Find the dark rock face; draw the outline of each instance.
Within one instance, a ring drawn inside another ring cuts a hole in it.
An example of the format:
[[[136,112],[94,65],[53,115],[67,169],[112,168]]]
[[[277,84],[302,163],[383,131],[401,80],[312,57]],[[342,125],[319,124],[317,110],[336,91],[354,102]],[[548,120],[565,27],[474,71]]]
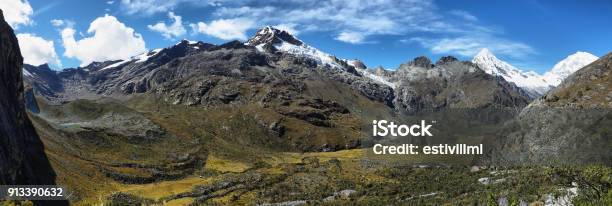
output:
[[[408,65],[413,66],[427,68],[432,68],[433,66],[433,65],[430,59],[424,56],[421,56],[417,57],[412,61],[408,63]]]
[[[360,69],[363,70],[367,69],[367,67],[362,61],[358,60],[354,60],[353,62],[353,66],[354,65],[356,69]]]
[[[28,85],[26,85],[24,91],[24,96],[25,106],[27,110],[35,114],[40,112],[40,110],[37,100],[36,102],[36,97],[34,93],[34,91],[32,87]]]
[[[21,71],[23,60],[19,49],[18,42],[11,27],[4,20],[4,18],[0,10],[0,80],[0,128],[0,185],[4,185],[19,184],[23,185],[32,184],[54,184],[55,180],[55,175],[45,154],[43,145],[29,119],[26,112],[24,102],[24,90]]]
[[[23,66],[24,73],[23,77],[23,81],[29,84],[32,88],[36,95],[44,97],[58,97],[58,94],[64,90],[61,80],[55,71],[51,70],[47,64],[36,66],[25,64]]]
[[[454,62],[459,60],[452,56],[443,56],[445,57],[441,57],[436,63],[436,65],[438,65]]]

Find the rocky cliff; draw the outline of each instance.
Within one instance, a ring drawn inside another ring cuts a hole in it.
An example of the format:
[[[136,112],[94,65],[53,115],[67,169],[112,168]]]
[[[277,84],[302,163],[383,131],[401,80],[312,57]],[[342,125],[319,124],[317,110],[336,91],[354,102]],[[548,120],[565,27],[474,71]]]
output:
[[[24,102],[24,90],[21,70],[23,59],[20,52],[18,42],[11,27],[5,21],[1,10],[0,12],[0,112],[0,185],[15,184],[23,185],[32,184],[54,184],[55,179],[55,175],[45,154],[43,145],[29,119],[26,112]]]

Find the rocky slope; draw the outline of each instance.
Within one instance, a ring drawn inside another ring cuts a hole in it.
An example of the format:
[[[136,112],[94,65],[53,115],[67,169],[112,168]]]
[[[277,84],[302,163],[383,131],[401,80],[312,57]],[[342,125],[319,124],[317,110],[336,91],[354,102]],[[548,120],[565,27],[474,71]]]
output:
[[[410,113],[413,113],[423,109],[436,110],[445,108],[454,109],[476,109],[489,107],[512,108],[521,108],[527,105],[529,97],[519,89],[501,78],[497,78],[486,73],[481,70],[475,65],[469,62],[462,62],[453,57],[443,57],[434,64],[430,60],[425,57],[419,57],[410,62],[401,65],[397,71],[389,79],[397,85],[396,93],[397,97],[395,101],[397,106]]]
[[[526,92],[513,84],[509,83],[502,78],[488,74],[471,62],[460,61],[451,56],[442,57],[435,64],[426,57],[422,56],[401,65],[397,70],[387,70],[381,67],[369,69],[358,67],[358,71],[363,70],[364,75],[393,85],[395,96],[394,105],[398,111],[413,114],[423,111],[438,111],[446,109],[470,109],[475,110],[489,107],[504,108],[521,108],[527,105],[530,98]],[[349,64],[364,65],[358,61],[349,61]]]
[[[561,85],[532,103],[521,112],[516,121],[509,125],[500,135],[499,144],[492,154],[493,161],[498,163],[525,164],[577,164],[600,163],[608,164],[612,163],[612,134],[610,130],[612,123],[612,78],[612,54],[607,55],[570,75]]]
[[[24,91],[21,68],[23,61],[16,38],[11,27],[5,22],[1,9],[0,11],[0,111],[0,145],[0,185],[7,185],[15,184],[19,185],[36,184],[54,184],[55,180],[55,174],[44,152],[44,148],[26,112],[24,104]]]

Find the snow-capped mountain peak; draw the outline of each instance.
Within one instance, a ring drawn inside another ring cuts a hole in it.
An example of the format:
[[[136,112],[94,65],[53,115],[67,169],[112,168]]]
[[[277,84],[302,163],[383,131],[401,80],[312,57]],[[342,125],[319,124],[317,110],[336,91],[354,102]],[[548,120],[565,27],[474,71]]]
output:
[[[302,46],[304,43],[288,32],[271,26],[266,26],[258,30],[256,34],[245,43],[246,45],[255,46],[262,46],[267,44],[271,45],[278,44],[284,42],[297,46]]]
[[[488,48],[484,48],[473,58],[472,62],[478,65],[481,69],[487,73],[494,75],[503,77],[506,81],[515,83],[517,86],[522,88],[528,92],[530,96],[535,97],[543,94],[550,89],[551,85],[544,80],[542,76],[534,72],[525,72],[513,66],[508,63],[498,59]]]
[[[192,44],[197,44],[200,42],[186,39],[182,39],[182,40],[176,43],[175,45],[185,44],[194,45]]]
[[[561,61],[554,65],[554,67],[548,72],[544,74],[544,79],[548,82],[555,86],[559,85],[564,79],[576,71],[589,64],[597,60],[598,57],[587,52],[579,51],[571,55],[570,55]]]
[[[250,39],[244,44],[247,45],[256,47],[259,51],[266,52],[270,52],[279,51],[289,53],[297,56],[306,57],[314,60],[321,64],[325,65],[326,64],[336,68],[344,68],[338,61],[342,61],[334,56],[321,51],[304,43],[286,31],[269,26],[266,26],[261,29]]]
[[[473,58],[472,62],[478,64],[486,73],[493,74],[503,76],[513,76],[518,75],[522,72],[519,69],[513,66],[508,63],[498,59],[491,51],[486,48],[484,48]]]
[[[393,88],[394,84],[376,76],[366,72],[364,68],[361,68],[362,65],[357,65],[355,61],[344,60],[324,52],[316,48],[306,44],[288,32],[271,26],[266,26],[257,31],[257,33],[244,44],[246,45],[255,47],[262,52],[271,52],[280,51],[295,55],[295,56],[304,57],[314,60],[322,65],[328,65],[333,68],[347,71],[347,65],[354,67],[357,72],[379,83],[387,85]]]
[[[497,59],[490,50],[486,48],[482,48],[479,52],[474,58],[487,58],[491,59],[492,58]]]

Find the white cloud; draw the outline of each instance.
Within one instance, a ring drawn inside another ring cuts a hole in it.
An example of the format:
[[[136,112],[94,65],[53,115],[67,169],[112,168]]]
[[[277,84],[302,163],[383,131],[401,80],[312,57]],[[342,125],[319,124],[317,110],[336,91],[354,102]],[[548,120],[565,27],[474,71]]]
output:
[[[464,36],[459,37],[432,39],[430,38],[422,38],[418,37],[409,39],[407,42],[416,42],[428,49],[435,54],[455,54],[467,57],[471,57],[475,55],[483,48],[488,48],[496,54],[504,55],[516,58],[521,58],[530,54],[534,54],[535,52],[533,48],[525,44],[495,37],[487,34],[482,35]]]
[[[70,20],[60,19],[53,19],[51,20],[50,21],[51,25],[53,25],[55,27],[59,27],[68,28],[68,27],[72,28],[74,26],[75,22]]]
[[[16,35],[19,42],[19,46],[22,54],[24,58],[24,63],[37,66],[46,63],[61,66],[60,61],[56,53],[53,41],[46,40],[33,34],[27,33],[21,33]]]
[[[300,32],[294,28],[298,25],[291,23],[287,24],[280,24],[272,26],[278,29],[286,31],[291,34],[296,36],[299,35]]]
[[[53,19],[49,22],[54,26],[57,27],[64,26],[65,22],[64,20],[57,19]]]
[[[120,22],[113,16],[106,15],[94,20],[87,31],[91,36],[76,40],[74,36],[76,32],[74,29],[69,27],[62,30],[61,33],[63,43],[65,50],[64,56],[68,57],[75,58],[81,61],[81,66],[84,66],[94,61],[101,61],[122,59],[126,59],[130,57],[146,51],[145,42],[140,34],[135,32],[133,29]]]
[[[357,43],[366,41],[369,36],[381,34],[392,35],[399,35],[414,32],[445,32],[458,30],[452,24],[446,23],[432,0],[324,0],[315,2],[309,1],[282,1],[278,0],[264,1],[252,1],[232,1],[219,8],[214,10],[213,16],[220,19],[237,18],[243,18],[257,20],[256,24],[260,26],[267,25],[295,25],[292,29],[297,32],[320,31],[337,33],[342,34],[335,39],[342,41]]]
[[[159,22],[153,25],[148,25],[148,28],[152,30],[160,33],[166,38],[170,39],[184,35],[186,32],[186,30],[182,23],[182,17],[174,14],[173,12],[169,12],[168,14],[169,18],[174,22],[170,25],[167,25],[167,24],[163,22]]]
[[[122,9],[130,15],[138,13],[143,13],[141,14],[149,15],[160,12],[165,12],[172,9],[177,5],[178,1],[172,0],[122,0],[121,3]]]
[[[2,9],[5,19],[10,26],[17,29],[20,25],[30,25],[32,22],[31,17],[33,14],[33,10],[31,6],[27,0],[3,0],[0,4],[0,9]]]
[[[157,13],[170,11],[182,4],[187,4],[191,6],[210,7],[213,11],[213,21],[224,21],[230,19],[248,19],[253,21],[254,26],[273,25],[285,26],[290,25],[294,26],[284,28],[295,34],[305,31],[353,31],[361,34],[363,42],[369,35],[380,34],[403,34],[410,31],[449,31],[453,24],[445,24],[432,0],[337,0],[303,1],[271,0],[267,1],[247,0],[121,0],[121,8],[128,14],[136,14],[149,15]]]
[[[133,13],[150,14],[173,9],[182,4],[186,4],[207,7],[213,12],[211,22],[207,23],[202,22],[190,25],[195,31],[223,39],[246,39],[245,32],[250,29],[267,25],[276,25],[295,34],[305,32],[327,32],[339,35],[334,38],[339,41],[356,44],[375,41],[369,40],[374,36],[391,35],[407,39],[416,35],[427,37],[417,38],[409,42],[416,42],[435,53],[448,52],[464,56],[477,52],[469,50],[483,45],[489,48],[495,49],[497,53],[506,54],[518,57],[535,52],[530,46],[507,37],[502,37],[503,31],[494,25],[485,25],[479,21],[478,17],[464,10],[452,10],[448,11],[440,9],[433,0],[327,0],[311,1],[289,0],[269,0],[265,1],[255,0],[122,0],[125,8]],[[228,21],[240,19],[240,24]],[[516,48],[516,52],[510,52]]]
[[[358,44],[363,43],[365,37],[360,33],[358,32],[342,32],[334,39],[341,41],[353,44]]]
[[[227,40],[243,40],[247,39],[246,32],[249,29],[254,28],[255,22],[248,19],[239,18],[237,19],[223,19],[215,20],[207,24],[203,22],[199,22],[196,24],[190,24],[190,27],[196,32],[212,36],[220,39]]]
[[[130,15],[138,14],[145,15],[150,15],[158,13],[164,13],[175,9],[179,4],[188,3],[194,6],[207,6],[218,5],[217,1],[213,0],[121,0],[120,5],[123,11]]]
[[[431,0],[379,0],[375,1],[367,0],[324,0],[315,2],[309,1],[249,1],[242,3],[235,2],[229,6],[225,6],[216,10],[213,15],[220,18],[244,18],[256,20],[258,25],[296,24],[295,31],[329,31],[336,32],[349,31],[362,34],[364,41],[369,35],[380,34],[403,34],[416,31],[447,31],[452,26],[443,22],[436,7]]]
[[[461,10],[453,10],[449,12],[450,14],[461,18],[468,21],[476,21],[479,19],[468,12]]]
[[[111,0],[106,2],[106,3],[110,5],[114,4],[115,1]]]

